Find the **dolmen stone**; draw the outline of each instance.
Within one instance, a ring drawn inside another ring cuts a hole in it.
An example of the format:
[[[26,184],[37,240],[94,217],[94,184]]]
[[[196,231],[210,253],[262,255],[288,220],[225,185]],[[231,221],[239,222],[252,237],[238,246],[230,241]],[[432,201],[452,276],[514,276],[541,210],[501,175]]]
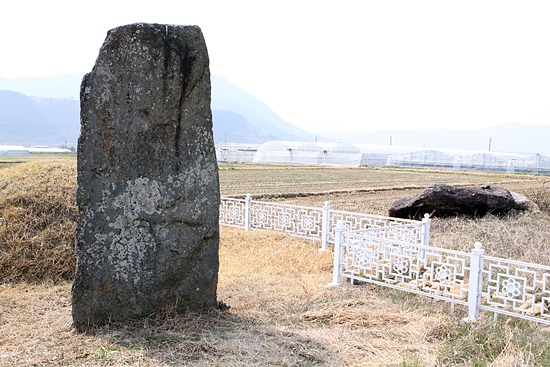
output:
[[[81,86],[81,133],[78,144],[78,180],[77,199],[79,214],[76,231],[77,268],[72,290],[72,310],[73,324],[79,331],[95,324],[145,317],[165,309],[174,309],[178,312],[208,309],[217,305],[219,227],[218,216],[220,200],[218,172],[212,133],[211,91],[208,53],[200,27],[153,24],[133,24],[109,30],[92,71],[84,76]]]
[[[499,215],[508,213],[513,209],[521,209],[516,202],[511,192],[505,188],[486,185],[479,187],[461,187],[442,184],[435,184],[428,187],[420,194],[402,198],[394,202],[390,208],[388,214],[392,217],[421,219],[426,212],[432,217],[446,217],[462,215],[473,217],[480,217],[488,214]]]

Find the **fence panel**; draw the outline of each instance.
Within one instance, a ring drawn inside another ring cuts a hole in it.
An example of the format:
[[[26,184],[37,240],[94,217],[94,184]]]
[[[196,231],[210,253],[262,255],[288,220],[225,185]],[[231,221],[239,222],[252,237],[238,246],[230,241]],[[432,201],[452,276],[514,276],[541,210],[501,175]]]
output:
[[[245,200],[229,198],[222,198],[220,205],[219,215],[219,219],[220,225],[239,228],[244,229],[246,224],[246,202]]]
[[[341,275],[353,280],[362,281],[385,286],[448,301],[456,304],[467,305],[469,270],[469,254],[460,252],[413,244],[386,238],[374,237],[358,232],[354,233],[344,232],[343,250]]]
[[[305,207],[292,205],[253,201],[251,204],[251,224],[250,229],[272,230],[289,233],[294,236],[319,241],[322,236],[322,222],[323,212],[322,208]]]
[[[476,319],[480,310],[521,318],[543,323],[550,324],[550,267],[493,257],[485,256],[481,244],[477,243],[471,254],[428,246],[430,221],[428,215],[422,222],[418,221],[331,210],[326,202],[324,208],[315,208],[255,201],[249,196],[246,200],[222,198],[219,217],[221,225],[245,229],[273,230],[312,240],[322,240],[324,246],[327,242],[336,243],[333,284],[340,284],[343,276],[355,281],[363,281],[451,302],[469,307],[469,319]]]
[[[382,235],[384,228],[380,228],[363,231],[345,232],[343,225],[335,231],[341,236],[338,263],[335,255],[335,268],[332,285],[341,284],[340,277],[380,285],[450,302],[456,304],[467,306],[470,321],[477,319],[480,310],[500,314],[521,318],[550,325],[550,267],[541,265],[493,257],[485,256],[480,243],[469,253],[413,244]],[[393,227],[384,227],[389,230]]]
[[[331,210],[330,213],[329,223],[330,229],[328,242],[334,243],[334,232],[332,229],[336,227],[337,223],[341,220],[345,225],[347,231],[351,231],[364,230],[374,228],[379,228],[392,226],[409,225],[414,225],[421,226],[422,223],[418,221],[372,215],[341,211]]]
[[[390,239],[401,242],[405,242],[411,244],[421,244],[423,232],[421,223],[416,223],[414,224],[398,225],[383,227],[374,227],[366,230],[358,231],[351,231],[373,237],[381,238]]]
[[[550,267],[541,265],[522,262],[487,256],[483,256],[482,268],[481,301],[480,309],[498,314],[502,314],[526,319],[543,323],[550,324]]]
[[[434,298],[469,307],[469,319],[476,319],[480,310],[521,318],[550,325],[550,267],[487,256],[479,242],[471,253],[467,253],[428,246],[429,240],[430,221],[427,215],[422,222],[418,221],[331,210],[326,202],[324,208],[315,208],[255,201],[248,195],[246,200],[222,198],[220,206],[220,224],[244,229],[274,230],[288,233],[295,236],[312,240],[322,240],[324,246],[329,242],[336,243],[333,280],[334,285],[341,284],[341,277],[372,283]]]

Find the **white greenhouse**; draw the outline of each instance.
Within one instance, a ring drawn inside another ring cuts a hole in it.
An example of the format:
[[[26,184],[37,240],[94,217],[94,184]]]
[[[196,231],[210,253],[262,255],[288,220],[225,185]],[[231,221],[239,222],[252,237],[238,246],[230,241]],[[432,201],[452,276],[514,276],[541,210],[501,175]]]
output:
[[[508,162],[512,159],[522,158],[518,155],[512,154],[511,155],[488,152],[484,152],[480,153],[476,153],[468,156],[461,157],[459,170],[488,172],[507,172]]]
[[[457,160],[460,160],[460,155],[456,153],[446,152],[439,150],[420,150],[416,151],[389,156],[387,161],[387,165],[392,166],[409,167],[450,169],[456,167]]]
[[[22,146],[21,146],[0,145],[0,156],[29,156],[30,154],[29,149]]]
[[[550,175],[550,157],[537,154],[537,155],[527,157],[519,159],[513,159],[509,161],[507,168],[507,173],[516,173],[535,174]]]
[[[439,149],[435,150],[425,150],[390,156],[387,162],[387,166],[394,166],[418,168],[431,168],[448,169],[469,171],[516,173],[539,173],[544,174],[544,172],[550,170],[547,157],[537,156],[522,155],[514,153],[469,151]]]
[[[261,145],[255,155],[253,162],[260,163],[297,164],[326,165],[357,166],[365,166],[376,167],[385,166],[389,155],[402,153],[420,149],[420,148],[378,145],[361,145],[342,143],[297,142],[291,141],[271,141]]]
[[[245,163],[252,162],[255,154],[259,148],[260,144],[249,144],[227,143],[216,143],[215,146],[217,161],[222,162],[236,162]]]
[[[255,155],[253,162],[258,163],[298,164],[327,165],[333,164],[348,165],[352,165],[351,162],[360,151],[357,147],[347,144],[323,143],[284,141],[271,141],[261,145]]]
[[[429,168],[470,171],[514,173],[541,174],[550,175],[550,157],[532,154],[522,154],[484,151],[475,151],[444,149],[429,149],[418,147],[383,145],[369,145],[338,143],[303,142],[289,141],[271,141],[261,145],[255,144],[217,143],[216,148],[217,159],[221,162],[244,162],[284,164],[334,165],[355,167],[364,166],[372,167],[393,166],[416,168]]]
[[[42,147],[38,146],[40,147],[32,147],[28,148],[28,149],[31,154],[38,153],[56,153],[54,154],[63,153],[72,153],[71,149],[61,148],[46,147]]]

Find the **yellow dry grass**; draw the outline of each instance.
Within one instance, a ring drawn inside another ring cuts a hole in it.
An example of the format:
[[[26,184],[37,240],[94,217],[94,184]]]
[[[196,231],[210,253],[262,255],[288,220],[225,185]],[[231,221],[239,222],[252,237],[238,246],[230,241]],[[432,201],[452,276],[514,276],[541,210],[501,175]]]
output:
[[[221,228],[218,299],[231,307],[228,311],[179,315],[167,310],[146,319],[121,325],[111,324],[84,334],[75,332],[71,327],[70,283],[74,270],[73,231],[77,213],[74,201],[76,170],[74,158],[33,161],[0,169],[0,289],[0,366],[54,366],[58,365],[99,366],[315,366],[472,366],[474,359],[468,357],[472,348],[486,350],[478,342],[486,331],[482,323],[466,331],[448,311],[448,305],[423,298],[366,285],[331,287],[332,252],[319,252],[317,244],[274,232],[245,232],[237,229]],[[482,240],[488,253],[550,264],[550,255],[544,246],[550,236],[548,217],[541,212],[500,218],[434,220],[432,230],[434,244],[468,251],[475,240]],[[505,325],[506,339],[496,355],[483,357],[481,365],[525,366],[536,365],[546,353],[535,346],[545,345],[547,328],[530,328]],[[330,201],[333,208],[378,214],[383,214],[393,199],[406,195],[415,189],[400,189],[397,181],[395,190],[338,192],[291,198],[296,204],[321,206],[325,200]],[[550,202],[545,179],[522,176],[520,181],[507,183],[525,194],[532,193],[542,203]],[[418,182],[435,180],[434,172],[383,171],[383,179],[397,174],[404,183],[411,173]],[[358,170],[345,177],[361,176],[376,181],[374,170]],[[509,180],[509,177],[476,175],[473,180]],[[323,182],[322,190],[328,190],[342,169]],[[515,340],[527,339],[521,345],[534,345],[533,349],[525,350]],[[461,349],[460,353],[444,351],[449,347]],[[501,334],[498,330],[490,334],[493,339]],[[530,334],[543,335],[537,342]],[[464,183],[470,179],[466,175],[459,180]]]
[[[34,281],[72,279],[75,265],[74,244],[74,232],[77,215],[75,199],[76,175],[75,159],[66,159],[36,160],[11,166],[0,170],[0,281]]]
[[[175,365],[204,366],[395,366],[411,353],[427,361],[435,361],[440,340],[426,333],[435,325],[443,325],[445,317],[438,315],[425,315],[418,311],[407,310],[389,301],[378,298],[371,287],[363,286],[328,287],[331,277],[332,253],[319,251],[317,244],[272,232],[247,232],[223,227],[221,238],[219,286],[218,298],[230,306],[229,310],[200,315],[195,314],[177,315],[167,310],[163,315],[153,315],[148,319],[120,325],[110,325],[86,334],[76,333],[71,327],[70,302],[70,284],[30,284],[26,283],[4,284],[0,289],[0,366],[66,365],[98,366],[103,365],[162,366]]]

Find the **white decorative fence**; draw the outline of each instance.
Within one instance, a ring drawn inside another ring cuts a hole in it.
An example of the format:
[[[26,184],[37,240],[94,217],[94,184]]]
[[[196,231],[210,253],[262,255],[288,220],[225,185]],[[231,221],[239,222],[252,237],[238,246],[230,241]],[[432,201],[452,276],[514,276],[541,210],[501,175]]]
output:
[[[479,283],[480,291],[478,298],[479,309],[506,315],[519,317],[534,321],[550,324],[550,267],[487,256],[483,256],[480,245],[480,263],[481,275]]]
[[[460,252],[427,246],[418,242],[405,231],[404,235],[390,226],[385,235],[383,228],[353,231],[347,231],[344,223],[340,221],[335,228],[335,249],[333,285],[341,284],[343,278],[376,284],[450,302],[453,308],[455,304],[468,307],[468,319],[473,320],[478,318],[480,310],[493,312],[495,317],[499,314],[517,317],[550,325],[550,267],[486,256],[481,244],[477,242],[471,253]]]
[[[329,243],[335,244],[334,230],[337,223],[342,222],[347,230],[368,230],[372,235],[410,241],[409,243],[429,245],[429,236],[430,220],[427,216],[423,221],[418,221],[341,211],[331,210],[327,201],[322,208],[308,207],[268,202],[253,201],[251,196],[247,195],[246,199],[221,198],[219,219],[220,225],[240,228],[246,230],[272,230],[284,232],[294,236],[321,242],[321,250],[326,250]]]
[[[498,258],[485,255],[480,243],[476,243],[471,253],[443,249],[429,246],[430,222],[428,215],[421,221],[408,220],[364,214],[331,210],[327,202],[322,208],[316,208],[256,201],[249,195],[244,199],[222,198],[220,206],[220,225],[235,227],[247,230],[272,230],[284,232],[294,236],[321,242],[322,249],[326,250],[329,243],[334,244],[334,260],[333,285],[341,284],[343,278],[380,285],[450,302],[453,309],[455,304],[468,307],[468,320],[478,319],[480,310],[493,312],[495,317],[499,314],[517,317],[550,325],[550,267]]]

